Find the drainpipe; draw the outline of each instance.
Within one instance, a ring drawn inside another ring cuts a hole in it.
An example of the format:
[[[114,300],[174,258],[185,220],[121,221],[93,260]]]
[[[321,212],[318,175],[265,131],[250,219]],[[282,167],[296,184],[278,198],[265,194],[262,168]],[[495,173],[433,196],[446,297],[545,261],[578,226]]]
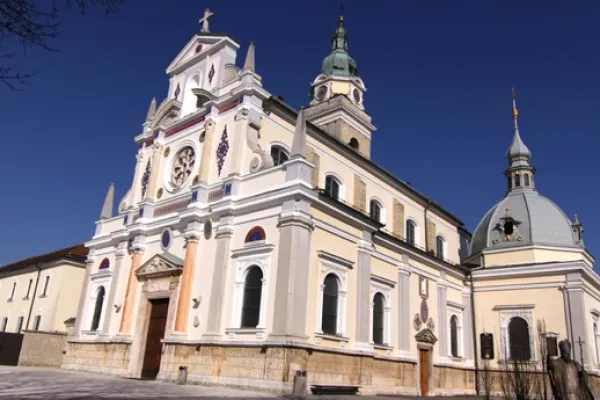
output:
[[[41,272],[41,267],[40,269],[39,264],[36,264],[35,269],[36,267],[37,273],[33,295],[31,302],[28,316],[26,325],[25,326],[25,330],[29,329],[30,318],[31,316],[35,301],[37,292],[37,289]]]
[[[477,267],[469,268],[467,273],[469,278],[470,286],[471,290],[470,295],[471,315],[472,325],[472,338],[473,352],[475,367],[475,381],[476,395],[479,396],[480,394],[479,366],[479,361],[478,357],[476,320],[475,301],[474,288],[473,271],[475,271],[484,268],[483,262],[483,257],[481,257],[481,264]]]

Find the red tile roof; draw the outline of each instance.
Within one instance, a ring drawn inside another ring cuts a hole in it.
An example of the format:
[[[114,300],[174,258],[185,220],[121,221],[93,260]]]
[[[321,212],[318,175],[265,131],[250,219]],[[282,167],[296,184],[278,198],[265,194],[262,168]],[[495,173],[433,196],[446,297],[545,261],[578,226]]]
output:
[[[88,249],[82,244],[65,248],[49,253],[31,257],[15,262],[0,267],[0,273],[10,271],[12,271],[27,267],[32,265],[46,263],[62,259],[66,259],[83,263],[88,255]]]

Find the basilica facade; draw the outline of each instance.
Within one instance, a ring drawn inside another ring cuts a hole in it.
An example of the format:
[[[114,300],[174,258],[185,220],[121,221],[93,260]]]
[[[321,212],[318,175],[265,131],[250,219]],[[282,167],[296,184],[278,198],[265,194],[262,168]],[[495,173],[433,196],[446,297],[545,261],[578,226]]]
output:
[[[479,371],[484,361],[499,369],[508,360],[541,361],[548,343],[565,338],[585,343],[578,357],[592,375],[600,370],[596,337],[600,315],[600,280],[593,270],[593,259],[583,246],[581,223],[569,220],[562,211],[536,191],[531,154],[520,137],[515,106],[513,141],[508,152],[507,195],[485,215],[472,237],[458,217],[371,161],[371,142],[376,130],[366,109],[366,87],[348,50],[348,41],[342,17],[331,41],[331,48],[312,84],[310,104],[298,111],[268,92],[255,66],[255,46],[251,43],[242,64],[237,62],[240,43],[227,35],[210,32],[207,9],[201,32],[193,37],[167,68],[170,89],[162,102],[152,101],[141,133],[134,138],[139,147],[131,186],[113,214],[114,188],[110,187],[94,236],[86,243],[89,253],[76,324],[69,338],[62,367],[127,377],[174,380],[181,366],[188,367],[188,382],[290,392],[296,370],[306,370],[309,384],[360,385],[360,393],[447,394],[475,393],[479,388]]]

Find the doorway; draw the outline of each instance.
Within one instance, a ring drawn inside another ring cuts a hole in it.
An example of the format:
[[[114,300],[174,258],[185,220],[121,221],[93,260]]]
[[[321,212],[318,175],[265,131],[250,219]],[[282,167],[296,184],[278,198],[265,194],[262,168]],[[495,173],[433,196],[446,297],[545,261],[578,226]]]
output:
[[[428,396],[430,391],[430,359],[431,351],[428,349],[424,349],[420,348],[419,351],[419,382],[420,386],[421,396]]]
[[[150,300],[150,319],[149,323],[143,364],[141,377],[144,379],[156,379],[160,368],[162,352],[162,340],[165,335],[166,325],[169,306],[169,298],[157,299]]]

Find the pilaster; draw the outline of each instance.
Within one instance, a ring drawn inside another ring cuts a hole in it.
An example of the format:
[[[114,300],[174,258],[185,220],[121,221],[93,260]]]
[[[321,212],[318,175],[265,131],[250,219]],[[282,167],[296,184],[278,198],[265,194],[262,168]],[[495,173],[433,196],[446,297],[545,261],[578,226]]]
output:
[[[184,234],[186,242],[186,250],[183,271],[180,283],[180,290],[178,299],[175,323],[175,333],[187,333],[189,314],[191,299],[191,294],[197,259],[198,247],[198,243],[202,233],[201,223],[196,221],[188,223],[188,227]]]
[[[448,329],[447,306],[447,290],[446,273],[443,271],[440,272],[440,277],[437,282],[438,298],[438,324],[439,354],[440,358],[447,358],[449,353],[448,350]]]
[[[579,344],[579,340],[583,341],[582,346],[587,346],[588,337],[587,332],[586,312],[584,300],[584,285],[581,273],[567,273],[567,283],[564,289],[566,300],[565,302],[567,310],[567,326],[569,327],[568,334],[571,342],[573,359],[579,362],[583,365],[589,364],[591,359],[587,351],[580,352]]]
[[[303,200],[289,200],[284,203],[278,224],[279,232],[278,261],[276,279],[273,319],[273,330],[268,340],[285,342],[294,341],[304,341],[308,338],[306,332],[308,283],[310,262],[310,250],[311,236],[314,225],[310,211],[310,204]]]
[[[411,325],[410,306],[410,302],[411,298],[410,293],[410,276],[411,274],[408,262],[401,262],[398,267],[398,285],[399,289],[398,298],[398,310],[399,314],[398,325],[398,344],[400,353],[407,355],[410,354],[410,343],[411,333],[410,329]]]
[[[213,272],[208,314],[207,321],[207,329],[204,337],[207,339],[219,339],[221,336],[221,331],[223,308],[225,299],[227,270],[231,258],[230,253],[231,240],[234,230],[232,224],[233,217],[222,217],[215,232],[216,247],[215,262]]]
[[[83,284],[80,296],[74,327],[72,331],[70,336],[76,336],[80,335],[82,322],[84,318],[83,312],[84,314],[85,305],[89,297],[88,291],[89,287],[90,278],[91,270],[97,258],[89,254],[85,261],[86,267],[83,280]],[[90,253],[94,252],[93,248]]]
[[[370,333],[371,329],[370,312],[370,304],[372,303],[371,294],[371,255],[373,251],[373,245],[370,239],[371,233],[364,231],[363,238],[358,244],[357,282],[356,326],[356,348],[359,350],[372,351],[372,347],[370,343]]]
[[[114,300],[116,295],[119,277],[121,266],[125,257],[127,253],[127,241],[121,241],[118,245],[115,255],[115,264],[111,280],[110,289],[107,299],[105,315],[101,332],[102,332],[102,335],[107,335],[110,327],[110,323],[114,315],[113,308]]]
[[[204,140],[202,152],[202,157],[198,180],[203,183],[207,183],[209,175],[211,162],[212,158],[211,156],[212,154],[213,142],[215,134],[216,122],[212,118],[208,118],[205,122]]]
[[[138,281],[135,273],[139,269],[145,249],[145,237],[139,236],[134,239],[132,246],[132,253],[130,270],[124,302],[122,318],[120,328],[120,333],[128,336],[131,332],[131,328],[132,316],[136,302]]]
[[[156,142],[153,146],[153,151],[152,155],[151,168],[150,178],[148,186],[146,193],[145,199],[154,200],[156,199],[156,194],[158,186],[158,182],[160,175],[162,156],[162,146]]]
[[[230,169],[229,174],[241,174],[242,167],[244,159],[244,151],[247,147],[247,138],[249,126],[249,111],[245,108],[241,108],[236,114],[234,119],[236,124],[234,130],[235,134],[233,138],[232,155],[230,163],[231,168]]]
[[[132,187],[131,192],[129,196],[129,200],[130,204],[126,204],[128,208],[133,207],[141,200],[141,191],[140,193],[141,187],[142,168],[142,163],[144,156],[140,150],[136,156],[136,164],[133,179]]]
[[[467,361],[468,364],[474,364],[474,359],[473,336],[473,322],[472,318],[473,316],[471,304],[471,291],[463,291],[462,296],[462,303],[464,307],[462,316],[463,322],[463,326],[462,337],[464,349],[464,357]]]

